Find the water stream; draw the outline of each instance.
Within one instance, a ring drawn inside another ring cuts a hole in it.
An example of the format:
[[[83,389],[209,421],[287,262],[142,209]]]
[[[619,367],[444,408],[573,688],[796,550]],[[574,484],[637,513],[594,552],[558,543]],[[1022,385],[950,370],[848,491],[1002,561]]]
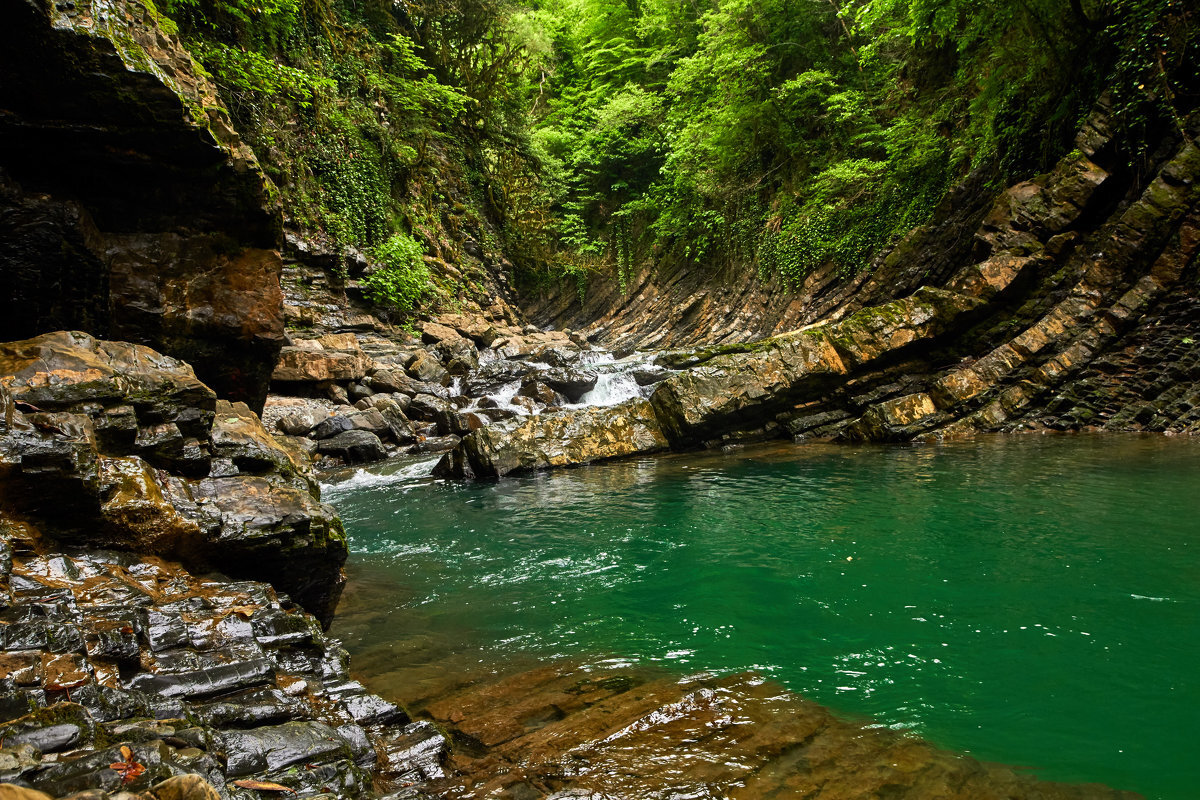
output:
[[[1153,437],[1025,436],[919,446],[778,445],[734,453],[670,455],[470,486],[429,479],[430,460],[397,464],[326,487],[326,497],[342,511],[351,539],[350,584],[335,628],[367,677],[388,678],[401,695],[449,670],[491,668],[514,661],[569,656],[604,664],[659,664],[681,670],[758,671],[838,711],[918,733],[935,743],[989,760],[1028,767],[1046,779],[1099,782],[1169,800],[1194,797],[1200,774],[1195,752],[1200,735],[1200,442]]]

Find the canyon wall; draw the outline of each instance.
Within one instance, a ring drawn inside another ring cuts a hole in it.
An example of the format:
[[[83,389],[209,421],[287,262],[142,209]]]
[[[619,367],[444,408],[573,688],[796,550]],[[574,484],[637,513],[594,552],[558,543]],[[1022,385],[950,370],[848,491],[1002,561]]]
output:
[[[234,131],[212,85],[151,5],[131,1],[54,3],[43,0],[16,0],[0,5],[0,239],[6,243],[0,255],[0,340],[21,339],[60,329],[80,329],[99,336],[145,344],[188,361],[218,394],[260,410],[283,335],[280,277],[281,213],[273,188],[264,180],[253,155]]]

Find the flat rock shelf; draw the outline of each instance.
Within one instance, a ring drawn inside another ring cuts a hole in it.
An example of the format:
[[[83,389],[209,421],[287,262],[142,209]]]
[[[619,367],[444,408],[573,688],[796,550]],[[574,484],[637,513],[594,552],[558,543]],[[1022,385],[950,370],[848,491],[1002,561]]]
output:
[[[914,446],[775,445],[718,453],[666,455],[470,485],[431,479],[429,459],[349,474],[325,486],[325,498],[343,513],[351,545],[348,587],[333,630],[352,654],[355,673],[368,688],[447,728],[455,744],[445,796],[636,798],[899,797],[1190,797],[1200,776],[1190,750],[1200,736],[1200,689],[1192,677],[1200,648],[1199,551],[1194,544],[1200,442],[1159,437],[1031,435]]]

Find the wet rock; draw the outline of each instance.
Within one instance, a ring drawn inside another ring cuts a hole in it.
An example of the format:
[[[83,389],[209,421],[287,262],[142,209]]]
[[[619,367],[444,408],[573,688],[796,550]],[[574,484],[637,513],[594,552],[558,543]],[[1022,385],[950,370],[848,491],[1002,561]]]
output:
[[[563,411],[487,426],[472,433],[437,465],[435,474],[456,477],[498,477],[512,473],[579,464],[665,449],[668,444],[660,429],[650,404],[642,400],[633,400],[616,406]]]
[[[112,623],[130,629],[135,655],[118,671],[99,650],[59,655],[35,650],[36,662],[53,666],[34,685],[17,687],[9,678],[0,679],[0,689],[53,697],[49,708],[36,707],[18,719],[0,718],[0,780],[13,778],[57,796],[78,792],[140,791],[142,800],[240,795],[234,780],[282,782],[307,797],[329,792],[349,798],[374,796],[364,767],[374,767],[377,750],[394,752],[396,774],[417,775],[426,753],[410,740],[407,755],[400,754],[407,717],[398,706],[371,695],[347,674],[345,653],[324,636],[314,619],[292,608],[266,585],[197,578],[157,559],[107,553],[94,555],[21,557],[12,566],[23,589],[14,610],[35,612],[51,594],[59,600],[52,619],[63,627],[94,628]],[[66,688],[54,687],[75,673],[85,677]],[[112,614],[136,611],[139,618],[121,620]],[[80,702],[53,702],[68,693]],[[136,765],[136,771],[112,765]]]
[[[540,381],[567,398],[571,403],[577,403],[584,395],[595,387],[598,377],[596,373],[567,369],[553,369],[538,375]]]
[[[366,430],[349,430],[318,441],[317,449],[321,454],[336,456],[349,464],[362,463],[384,460],[387,456],[387,452],[378,436]]]
[[[416,357],[406,368],[409,375],[420,381],[446,386],[450,381],[450,374],[433,355],[425,351],[419,351]]]
[[[454,450],[462,441],[460,436],[452,434],[441,436],[419,436],[413,448],[414,453],[445,453]]]
[[[132,419],[136,429],[147,426],[174,424],[181,436],[207,435],[216,401],[216,394],[197,379],[191,367],[183,362],[142,346],[121,342],[104,341],[81,332],[56,332],[21,341],[0,344],[0,381],[15,400],[49,411],[107,411],[124,419]]]
[[[539,380],[531,379],[526,379],[518,390],[517,395],[523,398],[527,398],[546,406],[556,406],[563,405],[567,399]]]
[[[552,664],[519,673],[454,687],[427,702],[426,713],[473,749],[452,751],[441,778],[425,785],[436,795],[604,800],[619,798],[815,798],[819,800],[857,800],[866,796],[921,800],[934,797],[1009,798],[1016,800],[1135,800],[1136,795],[1096,785],[1073,785],[1043,782],[1016,769],[982,762],[934,747],[910,734],[836,717],[827,710],[752,674],[684,678],[654,671],[619,671],[604,675]]]
[[[449,402],[437,396],[426,394],[420,394],[412,397],[407,413],[410,418],[428,421],[435,421],[439,413],[443,413],[454,410]]]
[[[463,338],[440,341],[434,349],[439,358],[451,375],[464,376],[478,369],[479,365],[478,352],[475,345],[471,340]]]
[[[667,369],[654,365],[650,365],[646,367],[633,370],[632,374],[636,383],[640,386],[651,386],[664,380],[671,374]]]

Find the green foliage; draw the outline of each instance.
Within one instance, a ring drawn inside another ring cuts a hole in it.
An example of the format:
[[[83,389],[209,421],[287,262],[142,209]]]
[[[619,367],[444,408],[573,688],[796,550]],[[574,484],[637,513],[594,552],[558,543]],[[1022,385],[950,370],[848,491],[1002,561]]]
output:
[[[430,271],[425,261],[425,249],[414,237],[398,232],[373,251],[379,266],[363,282],[369,297],[378,305],[403,313],[411,312],[432,290]]]
[[[1185,137],[1184,117],[1200,98],[1200,14],[1188,0],[409,0],[161,0],[161,6],[218,84],[240,130],[280,187],[291,221],[340,243],[374,247],[394,260],[411,230],[443,261],[461,262],[464,237],[512,261],[520,286],[535,287],[563,279],[582,289],[597,270],[608,270],[623,287],[647,263],[672,263],[715,273],[728,265],[755,264],[762,279],[796,286],[818,268],[850,274],[870,267],[880,252],[930,215],[949,185],[974,170],[998,185],[1046,170],[1068,147],[1081,119],[1103,92],[1111,93],[1132,161],[1149,157],[1135,145],[1172,126]],[[380,296],[408,298],[399,285],[379,285]]]

